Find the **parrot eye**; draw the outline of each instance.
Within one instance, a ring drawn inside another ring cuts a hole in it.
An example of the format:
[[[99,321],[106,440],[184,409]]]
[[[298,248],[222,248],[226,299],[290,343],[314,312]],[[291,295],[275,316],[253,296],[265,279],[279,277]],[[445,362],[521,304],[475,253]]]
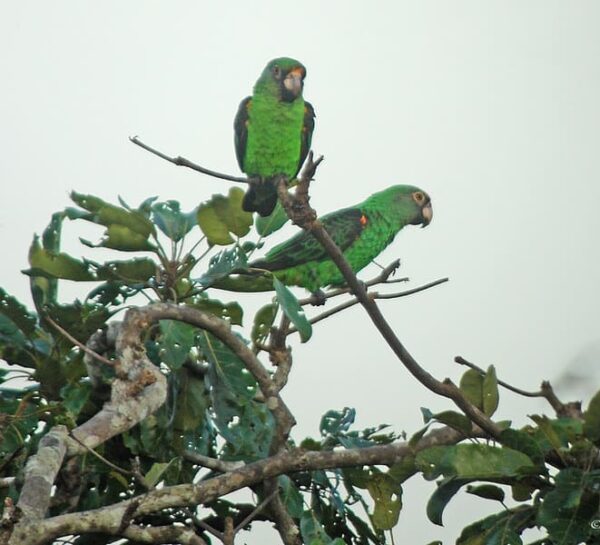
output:
[[[281,70],[279,66],[277,65],[275,65],[272,70],[273,75],[277,78],[279,78],[281,74]]]
[[[425,196],[422,192],[418,191],[414,193],[413,194],[413,198],[417,204],[422,204],[425,200]]]

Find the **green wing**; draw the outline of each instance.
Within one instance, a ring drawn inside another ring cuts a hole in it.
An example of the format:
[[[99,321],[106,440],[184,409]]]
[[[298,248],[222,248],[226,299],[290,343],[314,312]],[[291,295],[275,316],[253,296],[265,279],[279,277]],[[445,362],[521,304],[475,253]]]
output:
[[[310,103],[305,101],[305,108],[302,131],[301,138],[301,147],[299,160],[297,173],[299,172],[309,152],[311,146],[312,136],[315,125],[315,117],[316,117],[314,109]]]
[[[249,109],[251,105],[252,97],[248,96],[240,104],[234,120],[234,139],[236,156],[240,168],[244,173],[244,164],[247,141],[248,133],[248,127]]]
[[[309,233],[303,231],[290,239],[274,247],[263,259],[254,262],[249,266],[273,271],[286,269],[312,261],[321,261],[329,257],[319,242]],[[364,227],[364,216],[360,209],[354,208],[347,208],[322,217],[323,225],[340,249],[344,251],[359,237]]]

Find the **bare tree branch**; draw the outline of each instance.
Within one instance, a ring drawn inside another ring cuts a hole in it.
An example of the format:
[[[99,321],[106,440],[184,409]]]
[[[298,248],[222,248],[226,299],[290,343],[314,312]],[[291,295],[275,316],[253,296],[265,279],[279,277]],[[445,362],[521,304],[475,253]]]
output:
[[[130,525],[120,534],[124,537],[139,543],[145,543],[153,545],[179,543],[183,545],[207,545],[205,541],[190,528],[186,527],[171,525],[173,526],[143,526]]]
[[[81,425],[71,431],[71,435],[78,440],[69,440],[68,447],[69,456],[86,452],[81,443],[87,447],[94,448],[114,436],[128,430],[160,407],[166,399],[167,392],[165,375],[147,358],[140,335],[150,325],[144,312],[138,309],[132,308],[127,311],[118,335],[116,346],[118,358],[115,362],[116,376],[112,383],[110,400],[106,402],[100,412]]]
[[[131,142],[151,153],[169,162],[178,166],[183,166],[215,178],[241,183],[247,184],[251,183],[251,180],[245,177],[238,177],[221,173],[208,169],[196,164],[181,156],[171,157],[149,146],[141,141],[137,136],[134,136],[129,138]]]

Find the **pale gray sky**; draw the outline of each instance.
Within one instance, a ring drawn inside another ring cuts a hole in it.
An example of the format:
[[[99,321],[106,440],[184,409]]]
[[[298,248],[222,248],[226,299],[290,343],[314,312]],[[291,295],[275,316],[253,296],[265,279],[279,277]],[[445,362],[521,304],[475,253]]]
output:
[[[532,390],[543,378],[557,378],[571,361],[595,366],[599,356],[600,251],[598,246],[600,187],[600,2],[522,1],[239,2],[78,1],[4,3],[0,25],[0,199],[0,245],[3,249],[1,286],[28,301],[28,280],[21,275],[32,234],[43,229],[52,213],[69,205],[68,192],[73,189],[136,204],[150,195],[176,199],[188,210],[215,192],[227,191],[228,184],[164,163],[127,142],[134,133],[167,153],[180,154],[216,170],[238,173],[232,142],[232,123],[239,101],[247,95],[267,60],[282,55],[297,57],[309,68],[304,94],[318,112],[313,148],[327,157],[313,186],[313,205],[322,213],[361,201],[368,194],[396,183],[413,183],[431,193],[435,221],[426,229],[407,228],[379,260],[385,264],[399,256],[414,284],[449,275],[449,284],[411,298],[385,302],[382,309],[402,340],[424,366],[437,376],[458,379],[463,370],[451,362],[458,353],[484,366],[494,363],[501,378]],[[421,426],[419,407],[450,408],[410,378],[358,307],[318,326],[309,345],[295,345],[295,366],[284,396],[299,417],[295,438],[317,434],[319,416],[329,408],[357,407],[360,426],[387,422],[410,433]],[[445,530],[425,521],[424,501],[435,485],[409,484],[397,532],[407,543],[452,542],[463,524],[497,507],[460,494],[449,504]],[[502,392],[500,417],[524,419],[545,406]],[[78,254],[81,226],[68,226],[65,249]],[[85,294],[77,285],[63,288],[64,297]]]

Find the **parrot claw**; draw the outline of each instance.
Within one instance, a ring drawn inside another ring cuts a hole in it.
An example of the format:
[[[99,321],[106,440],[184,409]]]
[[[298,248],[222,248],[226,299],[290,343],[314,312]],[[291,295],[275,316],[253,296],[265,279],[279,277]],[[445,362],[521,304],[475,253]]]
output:
[[[315,306],[323,306],[326,302],[326,298],[327,300],[325,293],[320,289],[319,289],[311,293],[313,300],[312,305]]]

